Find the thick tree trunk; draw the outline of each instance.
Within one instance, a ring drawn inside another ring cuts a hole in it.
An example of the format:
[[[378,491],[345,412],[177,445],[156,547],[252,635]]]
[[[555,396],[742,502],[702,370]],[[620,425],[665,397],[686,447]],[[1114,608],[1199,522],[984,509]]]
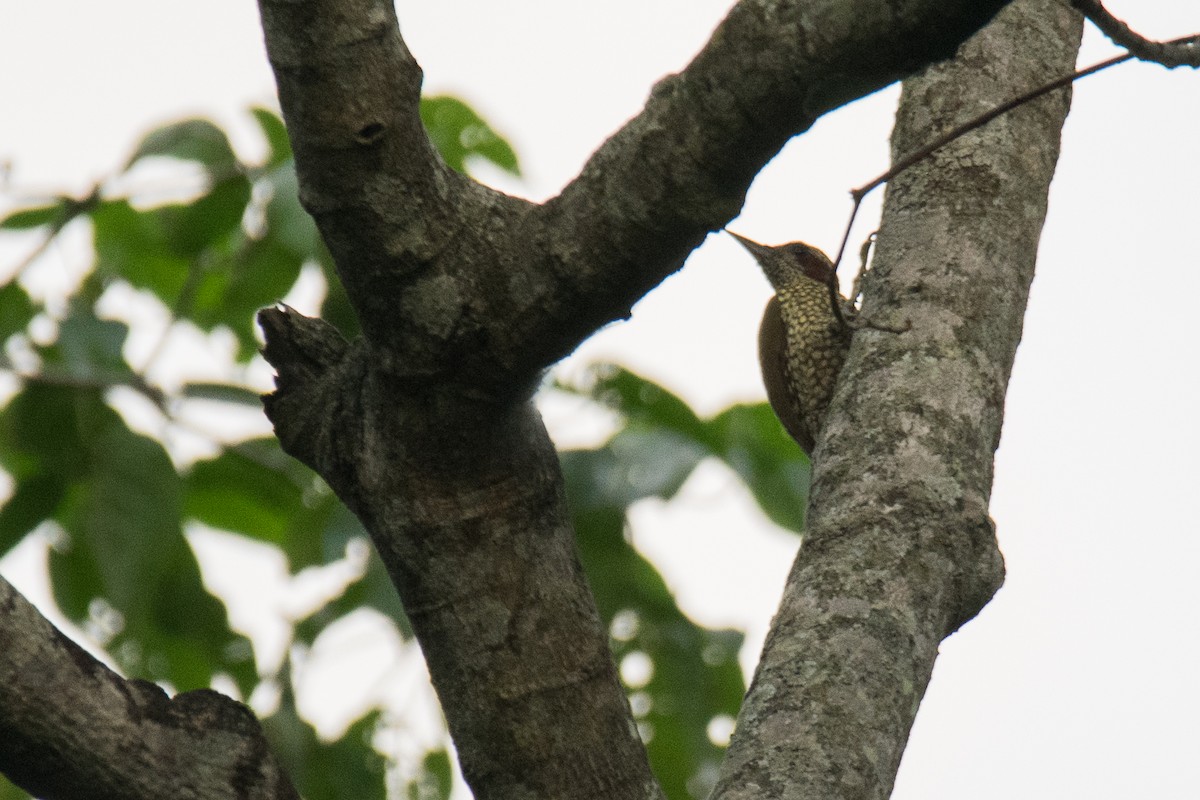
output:
[[[1016,350],[1070,95],[1069,88],[1027,105],[946,147],[895,179],[888,188],[874,265],[865,284],[864,317],[889,326],[912,324],[904,334],[869,329],[858,332],[816,454],[807,532],[731,744],[714,798],[885,798],[890,794],[899,762],[942,639],[975,615],[1001,585],[1004,568],[988,513],[994,451],[999,441],[1005,392]],[[1064,7],[1038,0],[1018,0],[965,45],[956,59],[905,82],[892,142],[894,159],[904,156],[957,124],[1074,68],[1082,18]]]
[[[416,117],[421,74],[401,39],[390,1],[328,0],[306,3],[260,0],[264,30],[296,156],[302,199],[320,227],[361,320],[365,339],[347,346],[329,327],[286,310],[263,313],[268,359],[279,371],[278,388],[266,407],[285,449],[319,472],[365,524],[389,568],[423,648],[468,780],[477,797],[655,797],[659,795],[607,648],[607,639],[574,552],[557,462],[528,396],[540,372],[604,323],[625,316],[635,300],[682,264],[689,251],[738,212],[751,179],[791,136],[808,128],[819,115],[943,57],[993,16],[1003,0],[894,4],[871,0],[749,0],[735,7],[691,66],[656,85],[644,111],[606,143],[562,194],[539,207],[490,191],[448,170],[434,155]]]
[[[786,141],[827,111],[946,57],[1007,4],[1004,0],[743,0],[687,69],[658,83],[642,113],[602,147],[561,195],[539,206],[491,191],[446,168],[430,145],[418,118],[421,71],[404,45],[390,0],[259,0],[266,39],[294,147],[303,201],[318,222],[362,323],[364,339],[346,344],[330,326],[285,309],[263,312],[268,357],[280,375],[266,407],[285,449],[318,471],[365,523],[391,573],[423,647],[469,782],[478,798],[658,798],[573,542],[555,455],[529,398],[540,372],[678,268],[692,248],[737,213],[752,178]],[[739,724],[716,794],[741,797],[881,797],[887,794],[940,640],[977,611],[1000,583],[1001,568],[987,514],[993,448],[1066,106],[1065,92],[1013,115],[938,155],[891,186],[876,268],[867,285],[865,313],[886,322],[913,321],[909,333],[859,332],[818,450],[810,529]],[[125,790],[139,776],[178,778],[194,797],[293,795],[244,711],[206,693],[166,697],[111,673],[69,645],[1,582],[6,653],[0,664],[0,702],[7,747],[35,768],[20,775],[30,787],[96,786],[96,796],[155,796],[155,790]],[[895,141],[902,152],[951,123],[1071,65],[1079,20],[1057,3],[1024,0],[950,66],[908,84]],[[178,743],[203,736],[216,753]],[[210,763],[233,766],[208,780]]]

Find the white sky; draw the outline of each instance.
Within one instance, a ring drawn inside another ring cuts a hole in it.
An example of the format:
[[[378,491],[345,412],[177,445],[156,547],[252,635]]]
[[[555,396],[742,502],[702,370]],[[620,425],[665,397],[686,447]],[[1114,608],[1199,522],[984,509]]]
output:
[[[1197,401],[1200,331],[1187,302],[1199,292],[1200,74],[1128,64],[1077,84],[1022,344],[1010,390],[992,508],[1009,571],[1007,585],[980,617],[945,643],[896,786],[895,798],[1194,798],[1200,737],[1198,530],[1194,501],[1199,486]],[[0,4],[0,162],[11,161],[15,191],[81,189],[115,170],[142,131],[175,117],[203,114],[235,128],[248,148],[255,146],[243,108],[274,101],[254,4],[248,1],[113,0],[105,3],[45,2]],[[601,4],[529,0],[400,2],[403,33],[425,71],[427,92],[460,94],[514,143],[526,170],[525,182],[502,187],[539,200],[558,191],[600,142],[639,109],[655,79],[686,64],[730,5],[729,0],[614,0]],[[738,400],[763,398],[753,346],[757,321],[769,289],[746,255],[725,237],[714,237],[635,310],[633,321],[606,330],[581,348],[575,363],[614,358],[668,385],[708,414]],[[778,596],[795,542],[761,520],[734,479],[716,466],[700,470],[675,503],[635,509],[636,541],[659,562],[689,612],[707,624],[736,624],[761,637]],[[759,176],[735,229],[770,243],[800,238],[833,250],[849,207],[847,191],[883,170],[896,90],[889,89],[830,116],[792,144]],[[1168,38],[1200,30],[1200,5],[1191,0],[1110,0],[1111,9],[1149,35]],[[551,404],[546,416],[563,441],[583,435],[566,406]],[[1102,37],[1089,30],[1081,63],[1092,63],[1113,52]],[[6,560],[6,574],[21,583],[18,566]]]

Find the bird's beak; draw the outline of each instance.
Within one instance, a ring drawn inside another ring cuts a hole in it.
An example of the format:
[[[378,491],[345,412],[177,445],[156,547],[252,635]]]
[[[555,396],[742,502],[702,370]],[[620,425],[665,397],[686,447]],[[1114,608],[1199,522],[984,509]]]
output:
[[[771,248],[767,246],[740,235],[726,228],[725,232],[734,238],[758,260],[769,252]]]

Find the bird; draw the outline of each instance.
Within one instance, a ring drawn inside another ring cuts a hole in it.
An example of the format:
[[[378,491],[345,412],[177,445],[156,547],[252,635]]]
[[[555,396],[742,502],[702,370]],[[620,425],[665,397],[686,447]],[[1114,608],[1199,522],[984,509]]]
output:
[[[768,246],[727,230],[754,257],[776,292],[765,307],[758,336],[760,366],[770,405],[788,433],[811,458],[821,428],[854,332],[834,310],[829,286],[835,275],[834,265],[822,250],[798,241],[776,246]],[[844,306],[845,299],[837,295]]]

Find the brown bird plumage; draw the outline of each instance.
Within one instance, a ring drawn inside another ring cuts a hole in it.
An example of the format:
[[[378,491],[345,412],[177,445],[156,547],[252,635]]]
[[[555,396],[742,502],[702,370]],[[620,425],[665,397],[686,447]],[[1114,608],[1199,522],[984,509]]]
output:
[[[759,332],[760,364],[769,402],[785,428],[807,454],[812,453],[849,347],[852,332],[833,312],[828,285],[834,273],[833,264],[822,251],[800,242],[768,247],[729,231],[755,257],[775,291],[764,312]]]

